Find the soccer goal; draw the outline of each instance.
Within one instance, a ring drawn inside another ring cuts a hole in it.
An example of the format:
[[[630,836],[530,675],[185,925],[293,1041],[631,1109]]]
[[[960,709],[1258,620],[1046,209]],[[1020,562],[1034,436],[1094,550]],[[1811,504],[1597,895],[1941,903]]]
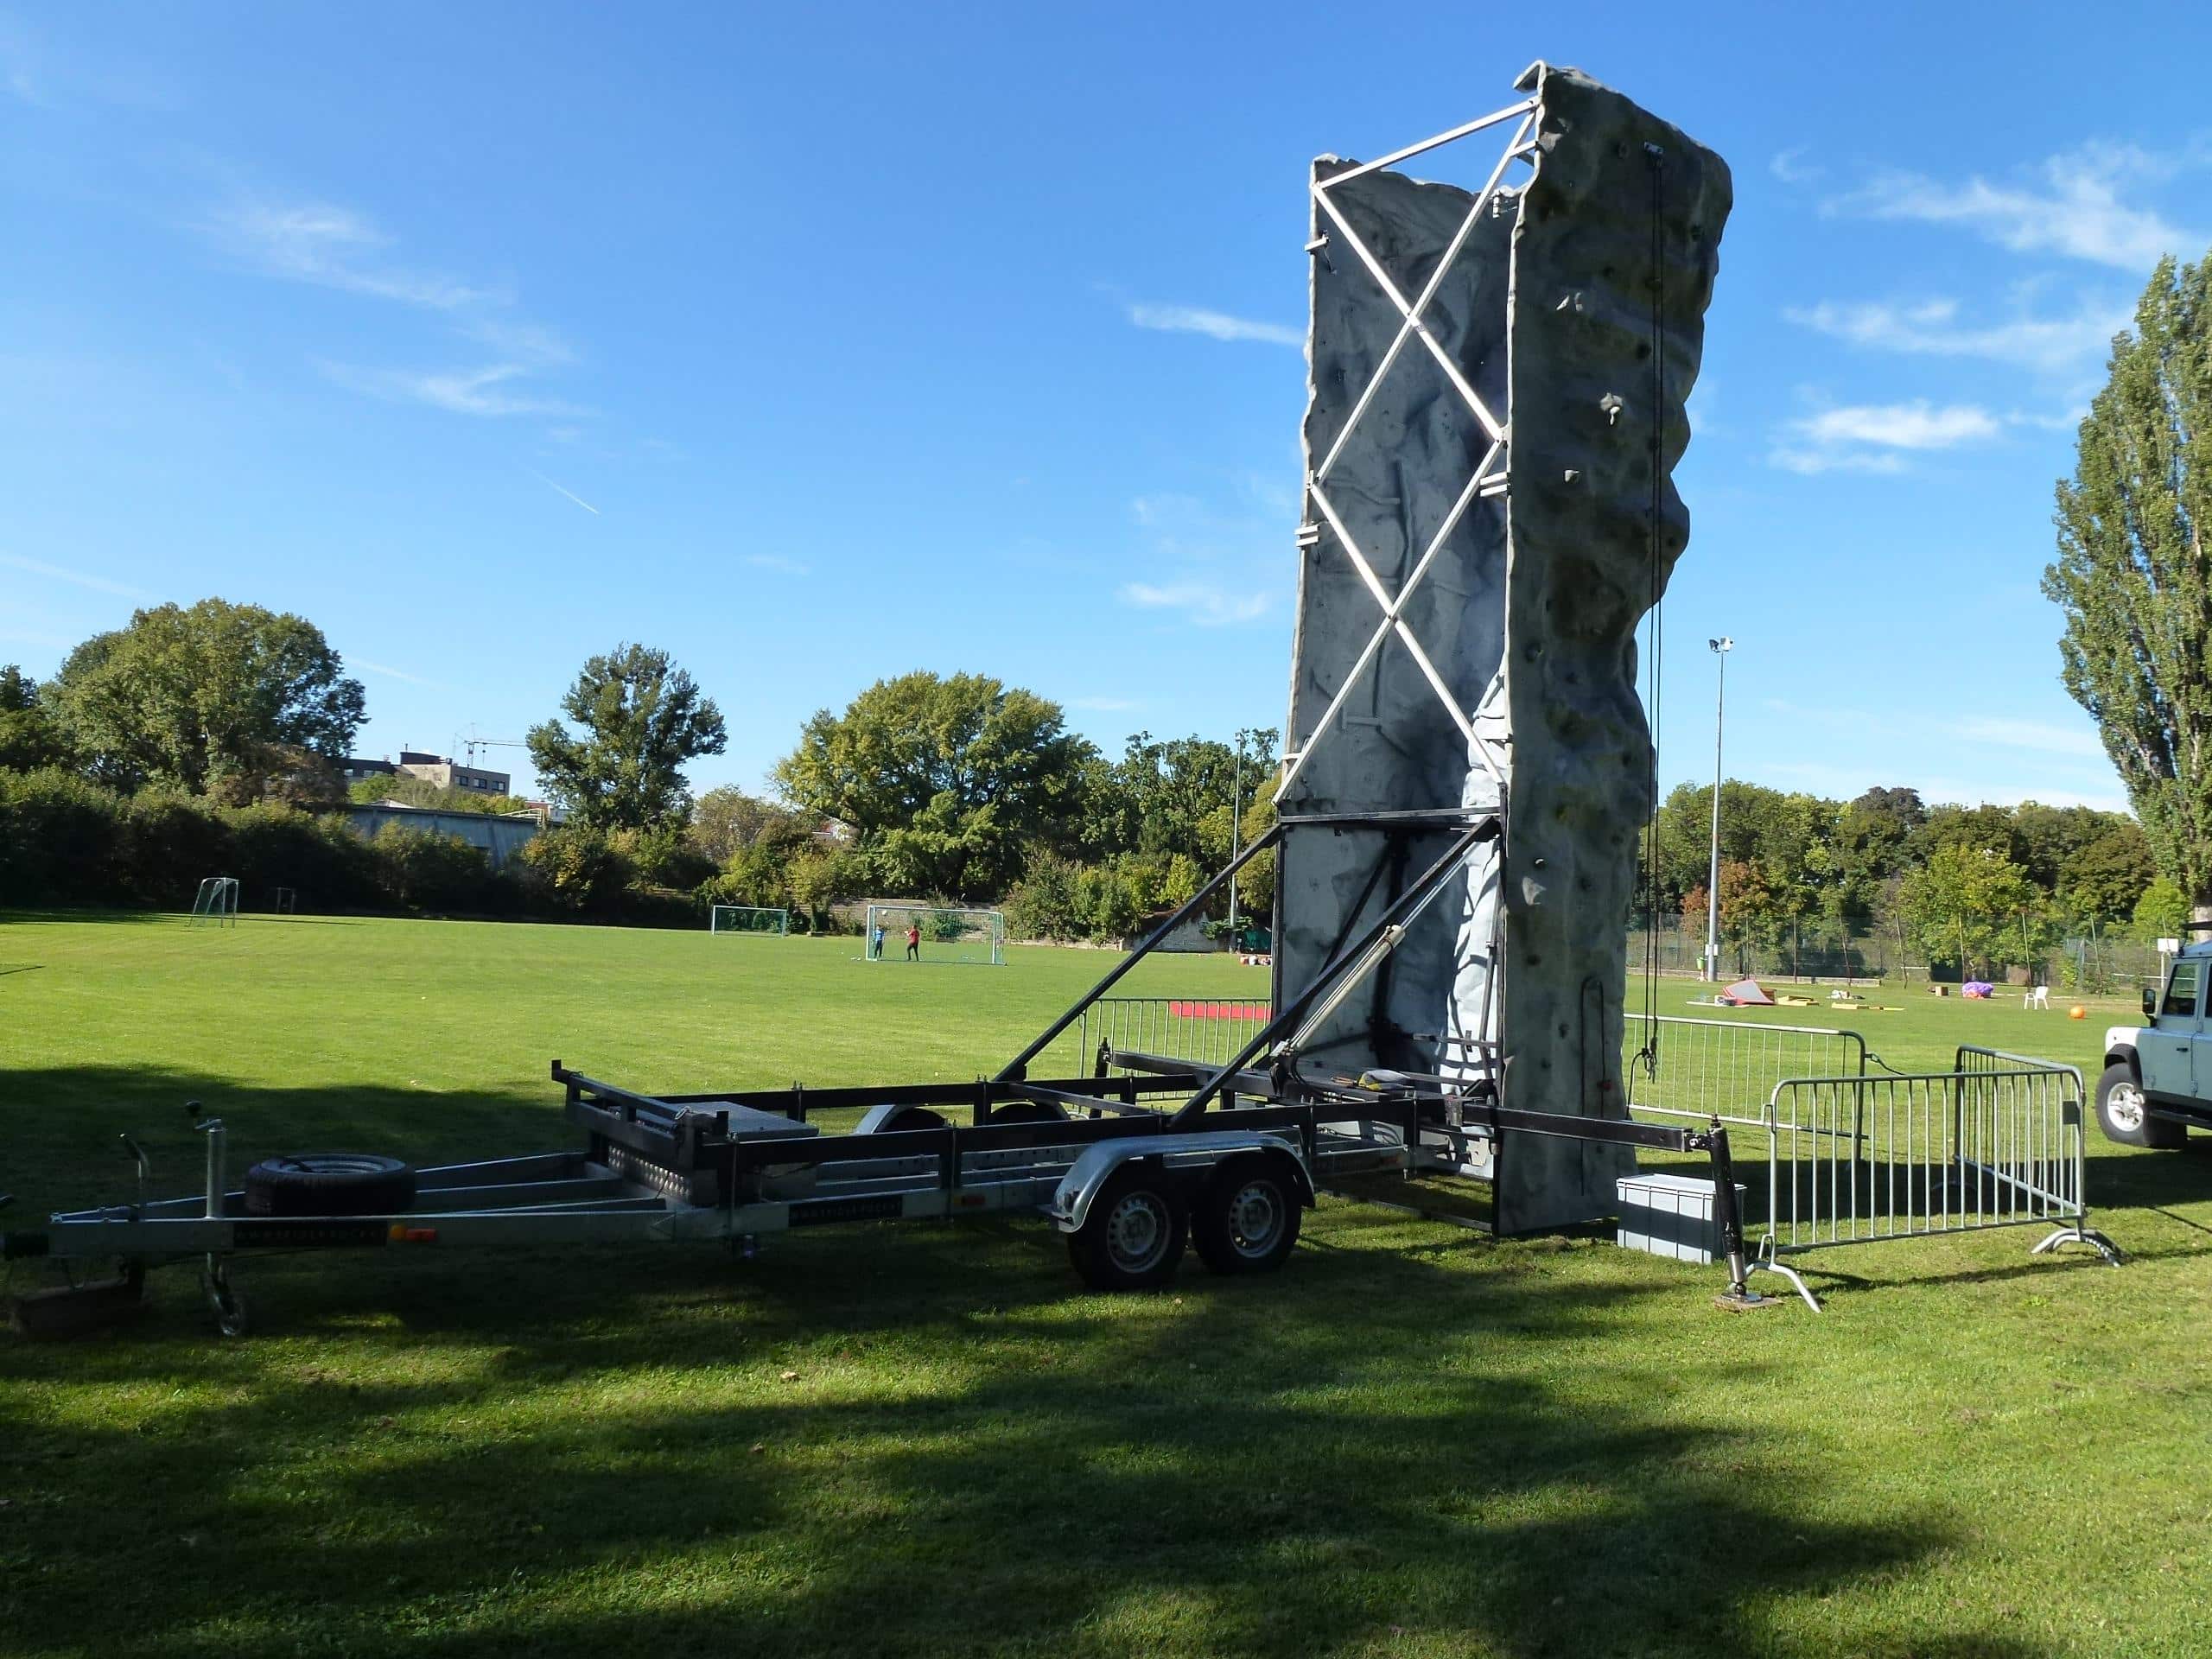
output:
[[[920,905],[869,904],[864,936],[865,959],[1004,965],[1004,925],[1002,914],[997,911]]]
[[[716,905],[710,908],[710,931],[715,933],[744,933],[762,935],[782,936],[788,934],[789,913],[786,909]]]
[[[239,882],[236,878],[226,876],[209,876],[201,881],[194,899],[189,925],[235,926],[238,905]]]

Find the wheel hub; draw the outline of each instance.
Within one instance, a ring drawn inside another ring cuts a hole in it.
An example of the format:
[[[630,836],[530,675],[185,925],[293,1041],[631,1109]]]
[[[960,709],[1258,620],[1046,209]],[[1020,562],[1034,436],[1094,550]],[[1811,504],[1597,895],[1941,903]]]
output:
[[[1169,1220],[1160,1199],[1147,1192],[1128,1194],[1116,1205],[1109,1217],[1106,1233],[1116,1263],[1127,1272],[1140,1272],[1149,1267],[1166,1248]]]
[[[1270,1183],[1251,1182],[1239,1190],[1230,1206],[1230,1243],[1243,1255],[1263,1255],[1274,1243],[1284,1224],[1281,1193]]]
[[[2111,1090],[2107,1098],[2107,1110],[2113,1126],[2120,1130],[2132,1133],[2141,1128],[2145,1117],[2144,1098],[2139,1086],[2132,1082],[2118,1084]]]

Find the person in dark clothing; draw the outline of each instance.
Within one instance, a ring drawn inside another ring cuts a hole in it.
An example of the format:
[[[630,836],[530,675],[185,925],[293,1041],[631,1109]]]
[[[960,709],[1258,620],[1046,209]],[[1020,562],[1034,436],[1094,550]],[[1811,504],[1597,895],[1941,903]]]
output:
[[[906,959],[910,961],[919,961],[918,948],[920,938],[920,931],[918,922],[911,922],[906,934]]]

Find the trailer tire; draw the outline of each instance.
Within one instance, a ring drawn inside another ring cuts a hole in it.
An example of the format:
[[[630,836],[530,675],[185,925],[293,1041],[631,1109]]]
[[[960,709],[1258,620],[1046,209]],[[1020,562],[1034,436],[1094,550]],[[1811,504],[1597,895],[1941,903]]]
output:
[[[1224,1275],[1258,1274],[1279,1270],[1296,1244],[1301,1230],[1303,1207],[1299,1184],[1281,1156],[1248,1152],[1228,1159],[1218,1166],[1194,1207],[1192,1222],[1192,1243],[1211,1272]]]
[[[1056,1123],[1068,1121],[1069,1116],[1065,1109],[1055,1104],[1030,1101],[1016,1101],[991,1108],[988,1122],[992,1126]]]
[[[1166,1282],[1177,1269],[1188,1242],[1189,1217],[1180,1192],[1160,1168],[1131,1162],[1109,1177],[1092,1199],[1083,1226],[1067,1236],[1070,1257],[1077,1273],[1093,1290],[1118,1291],[1154,1288]]]
[[[874,1127],[872,1133],[899,1133],[946,1128],[949,1121],[942,1115],[928,1108],[918,1106],[904,1106],[887,1113]]]
[[[2187,1127],[2152,1115],[2141,1084],[2130,1065],[2122,1060],[2108,1066],[2097,1082],[2095,1096],[2096,1115],[2106,1138],[2120,1144],[2154,1149],[2177,1149],[2186,1144]]]
[[[246,1212],[260,1217],[314,1217],[389,1214],[408,1211],[417,1192],[415,1169],[403,1160],[377,1154],[343,1153],[308,1153],[276,1156],[256,1164],[247,1170],[244,1183]]]

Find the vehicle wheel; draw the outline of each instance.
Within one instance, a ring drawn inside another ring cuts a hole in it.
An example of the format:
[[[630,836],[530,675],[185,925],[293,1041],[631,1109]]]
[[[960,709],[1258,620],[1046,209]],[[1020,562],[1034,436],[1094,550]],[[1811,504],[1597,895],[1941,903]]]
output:
[[[1065,1109],[1056,1105],[1033,1101],[1015,1101],[992,1109],[988,1121],[990,1125],[1035,1124],[1063,1122],[1068,1120],[1068,1115]]]
[[[1295,1179],[1284,1167],[1284,1160],[1262,1154],[1243,1154],[1226,1160],[1219,1166],[1194,1210],[1192,1223],[1192,1241],[1203,1262],[1217,1274],[1268,1273],[1280,1268],[1297,1243],[1302,1223],[1302,1203]]]
[[[2119,1062],[2107,1067],[2096,1085],[2096,1108],[2100,1126],[2107,1139],[2121,1144],[2156,1149],[2176,1149],[2185,1144],[2187,1134],[2185,1126],[2152,1116],[2148,1110],[2142,1088],[2127,1063]]]
[[[412,1205],[417,1190],[414,1168],[401,1160],[374,1154],[346,1153],[313,1153],[280,1155],[253,1165],[244,1179],[245,1209],[250,1215],[270,1217],[314,1217],[386,1214],[405,1211]]]
[[[925,1107],[906,1106],[887,1111],[867,1132],[873,1133],[899,1133],[948,1128],[948,1120],[939,1113]]]
[[[1132,1163],[1109,1177],[1092,1201],[1083,1226],[1068,1238],[1071,1259],[1081,1277],[1094,1289],[1111,1291],[1151,1288],[1166,1282],[1179,1265],[1188,1239],[1188,1217],[1173,1185],[1159,1170]]]

